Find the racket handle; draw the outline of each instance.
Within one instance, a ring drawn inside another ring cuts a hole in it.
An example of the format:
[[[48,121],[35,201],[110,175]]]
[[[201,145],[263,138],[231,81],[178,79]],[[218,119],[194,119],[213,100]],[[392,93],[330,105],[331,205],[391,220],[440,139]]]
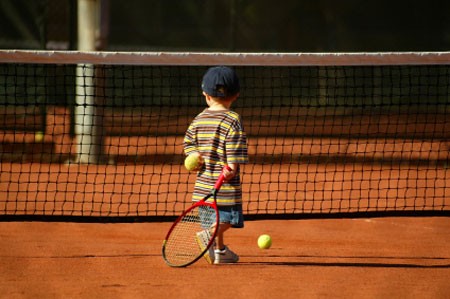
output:
[[[214,190],[218,191],[221,187],[223,183],[225,178],[224,175],[223,171],[222,171],[217,181],[214,186]],[[227,164],[226,166],[225,164],[224,169],[228,169],[226,170],[231,171],[231,169]]]

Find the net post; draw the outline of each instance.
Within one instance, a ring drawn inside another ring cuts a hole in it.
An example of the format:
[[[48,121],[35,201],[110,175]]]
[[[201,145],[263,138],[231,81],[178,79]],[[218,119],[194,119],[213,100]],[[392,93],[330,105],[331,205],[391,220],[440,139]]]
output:
[[[103,128],[102,124],[103,120],[103,106],[96,91],[94,79],[96,71],[93,65],[82,65],[77,66],[76,102],[75,113],[75,129],[77,144],[77,151],[78,155],[77,160],[78,163],[101,163],[104,156],[103,151]]]
[[[97,94],[95,86],[96,70],[94,64],[78,64],[76,71],[76,96],[75,119],[75,129],[77,144],[77,163],[98,163],[102,162],[103,152],[102,154],[103,136],[102,128],[103,114],[103,110]],[[97,13],[98,9],[97,0],[78,0],[78,49],[84,51],[96,51],[97,24],[98,17]]]

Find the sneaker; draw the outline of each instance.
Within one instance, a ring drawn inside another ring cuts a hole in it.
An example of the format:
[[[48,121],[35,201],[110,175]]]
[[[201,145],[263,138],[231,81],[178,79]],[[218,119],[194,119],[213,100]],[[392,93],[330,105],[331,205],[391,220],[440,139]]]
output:
[[[206,248],[208,244],[211,237],[210,231],[208,230],[204,230],[202,231],[197,233],[197,242],[202,252]],[[203,256],[209,264],[213,264],[214,260],[214,251],[213,246],[214,248],[214,242],[211,247],[207,250]]]
[[[214,264],[218,264],[237,263],[239,260],[239,256],[228,248],[226,245],[225,248],[222,250],[216,249],[214,252],[214,256],[215,256],[214,260]]]

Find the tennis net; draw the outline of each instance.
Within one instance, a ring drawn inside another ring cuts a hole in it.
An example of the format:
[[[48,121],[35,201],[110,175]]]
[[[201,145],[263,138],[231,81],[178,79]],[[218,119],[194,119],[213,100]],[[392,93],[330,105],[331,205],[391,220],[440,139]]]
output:
[[[242,167],[244,210],[248,217],[304,217],[407,214],[450,214],[450,117],[450,53],[339,53],[319,54],[297,53],[186,53],[148,52],[142,53],[17,51],[0,51],[0,218],[15,216],[108,217],[174,217],[189,205],[195,176],[183,168],[183,136],[192,118],[206,107],[200,88],[201,77],[208,67],[214,65],[231,65],[241,79],[241,96],[232,108],[241,114],[248,137],[250,163]]]

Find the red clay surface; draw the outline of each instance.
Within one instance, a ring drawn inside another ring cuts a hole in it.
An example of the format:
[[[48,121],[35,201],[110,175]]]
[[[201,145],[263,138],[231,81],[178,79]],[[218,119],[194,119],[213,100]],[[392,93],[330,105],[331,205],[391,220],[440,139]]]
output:
[[[97,224],[43,222],[0,222],[0,298],[316,298],[448,298],[450,293],[450,217],[445,217],[415,218],[383,218],[361,219],[247,221],[245,229],[229,232],[227,244],[242,257],[238,265],[212,266],[202,260],[189,268],[175,269],[166,265],[161,256],[162,241],[171,223]],[[293,212],[297,213],[408,210],[448,210],[449,188],[448,143],[440,140],[448,140],[448,119],[436,121],[439,126],[409,127],[408,122],[388,118],[372,121],[362,118],[362,131],[386,133],[386,138],[359,140],[304,138],[301,131],[298,138],[281,138],[280,142],[264,137],[249,139],[250,153],[258,163],[245,166],[243,176],[246,214]],[[0,210],[3,215],[136,216],[177,215],[190,203],[189,194],[194,177],[182,169],[181,141],[172,137],[148,138],[110,138],[106,140],[107,154],[115,157],[117,165],[68,165],[61,163],[74,154],[74,145],[68,133],[67,111],[60,111],[46,121],[49,128],[43,141],[36,142],[34,133],[18,139],[17,135],[0,134],[2,155],[0,179]],[[327,124],[305,123],[300,126],[318,135],[339,134],[348,122],[344,119]],[[392,128],[404,134],[419,132],[426,137],[430,134],[438,141],[416,143],[390,139],[391,122],[398,124]],[[273,248],[263,251],[256,247],[257,237],[264,232],[273,236]],[[299,159],[303,156],[318,162],[286,164],[283,157]],[[344,157],[350,161],[346,164],[320,161],[329,154],[335,159]],[[168,158],[163,155],[178,156],[167,164],[155,160]],[[417,167],[410,170],[404,161],[417,161]],[[286,123],[299,121],[287,114]],[[259,130],[258,124],[248,130]],[[186,129],[186,124],[175,126]]]
[[[363,219],[247,221],[244,229],[231,231],[227,238],[228,245],[241,255],[241,261],[234,265],[211,266],[202,260],[187,268],[172,268],[166,265],[161,256],[161,244],[170,223],[98,224],[26,222],[0,222],[0,298],[245,298],[447,298],[450,291],[450,219],[445,217],[416,218],[381,218]],[[273,247],[268,250],[260,250],[255,243],[261,233],[269,233],[273,239]]]

